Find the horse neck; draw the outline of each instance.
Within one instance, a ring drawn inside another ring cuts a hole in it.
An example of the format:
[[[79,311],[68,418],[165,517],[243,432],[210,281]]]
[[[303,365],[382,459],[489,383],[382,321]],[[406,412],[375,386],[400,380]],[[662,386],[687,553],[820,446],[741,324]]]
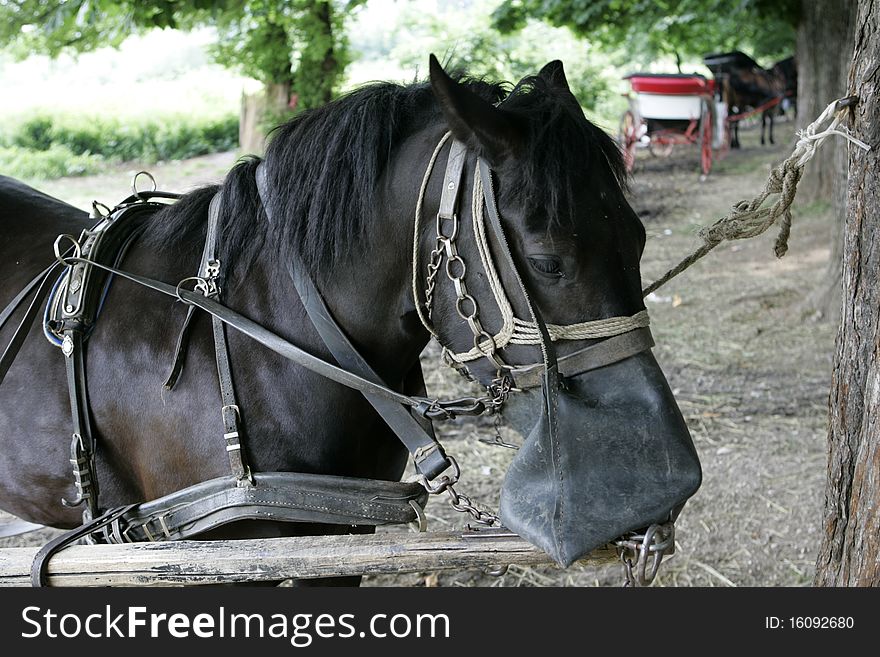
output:
[[[360,352],[389,385],[398,387],[416,362],[429,337],[414,318],[410,289],[410,262],[412,219],[406,200],[389,195],[382,204],[387,209],[379,214],[379,221],[371,226],[371,233],[364,242],[354,245],[348,256],[309,273],[333,318]],[[307,314],[294,284],[290,259],[279,257],[275,246],[266,243],[246,269],[237,271],[229,285],[225,301],[234,308],[257,320],[271,330],[314,353],[330,357]]]

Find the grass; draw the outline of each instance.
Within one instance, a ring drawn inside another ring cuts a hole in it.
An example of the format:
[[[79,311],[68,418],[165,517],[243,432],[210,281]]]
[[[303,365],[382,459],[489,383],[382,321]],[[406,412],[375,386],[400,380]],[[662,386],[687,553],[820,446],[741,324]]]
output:
[[[204,117],[173,114],[152,117],[148,120],[126,119],[95,115],[54,115],[40,113],[23,119],[7,121],[0,135],[0,167],[6,174],[16,177],[45,180],[65,176],[95,173],[103,164],[130,161],[146,163],[186,159],[209,153],[232,150],[238,146],[238,117],[234,114]]]
[[[43,150],[34,150],[18,146],[0,146],[0,172],[19,178],[33,180],[47,180],[70,176],[78,176],[94,173],[101,169],[103,163],[100,157],[90,154],[76,154],[63,144],[54,144]]]

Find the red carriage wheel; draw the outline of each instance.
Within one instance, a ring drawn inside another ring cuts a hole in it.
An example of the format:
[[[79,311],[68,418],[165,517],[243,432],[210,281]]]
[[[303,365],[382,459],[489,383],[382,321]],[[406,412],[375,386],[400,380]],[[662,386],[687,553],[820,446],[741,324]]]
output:
[[[653,156],[661,158],[669,157],[673,150],[673,142],[669,138],[661,136],[653,137],[649,135],[650,139],[649,144],[649,151]]]
[[[712,163],[712,122],[713,116],[708,103],[703,103],[703,111],[700,122],[700,141],[701,163],[701,170],[704,175],[708,175],[711,169]]]
[[[638,126],[633,111],[627,110],[621,117],[619,129],[619,142],[623,152],[626,170],[631,172],[634,166],[636,147],[638,140]]]

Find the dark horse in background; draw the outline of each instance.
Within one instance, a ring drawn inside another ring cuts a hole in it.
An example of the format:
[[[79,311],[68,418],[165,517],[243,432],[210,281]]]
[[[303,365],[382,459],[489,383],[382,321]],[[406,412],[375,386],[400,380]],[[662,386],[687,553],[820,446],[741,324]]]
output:
[[[639,268],[646,232],[624,196],[624,166],[615,142],[585,119],[557,61],[514,87],[451,78],[432,59],[431,84],[371,84],[319,109],[302,113],[276,131],[265,155],[274,214],[268,221],[253,177],[260,160],[248,157],[235,166],[222,184],[220,258],[228,272],[223,303],[321,358],[333,359],[308,318],[291,281],[289,256],[294,250],[312,273],[335,319],[389,387],[414,395],[424,391],[419,357],[430,336],[418,320],[411,283],[413,214],[426,161],[446,130],[490,162],[495,172],[500,210],[524,284],[547,321],[560,324],[636,313],[643,309]],[[89,396],[97,445],[97,468],[103,507],[150,500],[228,473],[209,320],[197,312],[186,368],[173,391],[162,389],[185,309],[177,302],[117,277],[88,343]],[[400,480],[408,453],[362,395],[282,358],[236,331],[229,331],[230,355],[245,428],[247,456],[254,471],[285,471]],[[80,511],[59,503],[74,494],[69,457],[70,413],[61,354],[35,329],[0,387],[0,508],[35,523],[67,528],[80,524]],[[52,243],[61,232],[76,235],[91,223],[86,214],[7,178],[0,179],[0,307],[51,260]],[[609,394],[620,413],[644,416],[657,450],[667,441],[690,441],[686,426],[654,358],[648,350],[620,363],[568,379],[565,387],[580,404],[569,408],[568,426],[579,426]],[[219,186],[197,189],[154,216],[121,265],[128,270],[175,283],[196,273],[205,237],[208,205]],[[352,528],[247,520],[215,530],[209,538],[344,533]],[[454,293],[438,287],[435,320],[444,343],[461,351],[474,342],[464,321],[454,313]],[[416,238],[424,260],[434,246],[433,221],[439,206],[443,167],[435,167],[424,202],[424,232]],[[651,504],[670,510],[684,501],[665,498],[662,486],[627,504]],[[535,362],[535,346],[512,346],[504,350],[510,362]],[[483,276],[469,278],[472,295],[485,307],[492,295]],[[463,239],[460,247],[465,261],[480,264],[475,245]],[[699,485],[699,466],[694,464],[681,475]],[[462,232],[469,231],[470,209],[462,207]],[[625,436],[635,450],[649,436]],[[590,342],[560,345],[560,356]],[[485,321],[494,330],[498,316],[487,310]],[[560,439],[575,444],[584,437],[575,432]]]
[[[796,60],[792,57],[779,61],[769,70],[762,68],[750,57],[739,51],[704,56],[704,62],[716,78],[721,81],[722,94],[728,109],[728,116],[734,116],[767,106],[761,112],[761,144],[765,145],[765,132],[769,132],[769,142],[775,144],[773,133],[774,119],[782,113],[784,99],[790,97],[794,99],[797,89],[797,79]],[[739,119],[732,122],[731,148],[739,148]]]

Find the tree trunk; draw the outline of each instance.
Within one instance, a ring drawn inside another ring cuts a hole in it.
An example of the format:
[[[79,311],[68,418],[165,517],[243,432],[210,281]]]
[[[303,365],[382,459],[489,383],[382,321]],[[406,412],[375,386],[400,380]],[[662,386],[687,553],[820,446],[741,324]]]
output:
[[[267,131],[282,119],[290,110],[290,87],[289,83],[266,84],[265,89],[253,94],[242,94],[239,129],[239,137],[240,147],[243,153],[261,155],[265,149]]]
[[[344,41],[335,34],[336,16],[330,2],[326,0],[310,0],[304,8],[300,30],[305,40],[301,48],[299,64],[295,75],[296,81],[296,88],[301,106],[305,109],[315,108],[330,102],[344,66]]]
[[[848,200],[843,233],[843,305],[841,326],[838,333],[830,401],[829,455],[823,539],[817,560],[816,584],[829,586],[880,585],[880,219],[880,67],[880,7],[871,0],[860,0],[855,25],[855,45],[848,85],[862,99],[851,117],[854,134],[873,147],[868,153],[850,146]]]
[[[832,100],[847,95],[846,83],[851,60],[857,0],[803,0],[797,43],[798,73],[798,125],[803,129],[816,118]],[[799,202],[831,201],[831,253],[829,262],[821,282],[805,300],[804,311],[817,317],[837,322],[840,317],[840,285],[841,277],[843,220],[846,208],[847,170],[847,157],[846,144],[836,139],[826,141],[807,167],[799,187]]]
[[[270,129],[287,118],[290,113],[291,91],[294,79],[291,69],[291,36],[286,25],[270,19],[253,29],[249,37],[255,46],[272,54],[262,58],[260,69],[259,78],[264,84],[264,88],[256,94],[242,96],[239,131],[240,148],[244,153],[260,155],[264,152],[267,134]]]
[[[853,46],[853,21],[855,17],[856,0],[803,0],[797,39],[798,90],[797,105],[798,128],[803,128],[810,124],[832,100],[845,95],[847,77]],[[839,144],[825,143],[811,161],[799,186],[799,201],[808,202],[831,199],[836,182],[834,156]]]

